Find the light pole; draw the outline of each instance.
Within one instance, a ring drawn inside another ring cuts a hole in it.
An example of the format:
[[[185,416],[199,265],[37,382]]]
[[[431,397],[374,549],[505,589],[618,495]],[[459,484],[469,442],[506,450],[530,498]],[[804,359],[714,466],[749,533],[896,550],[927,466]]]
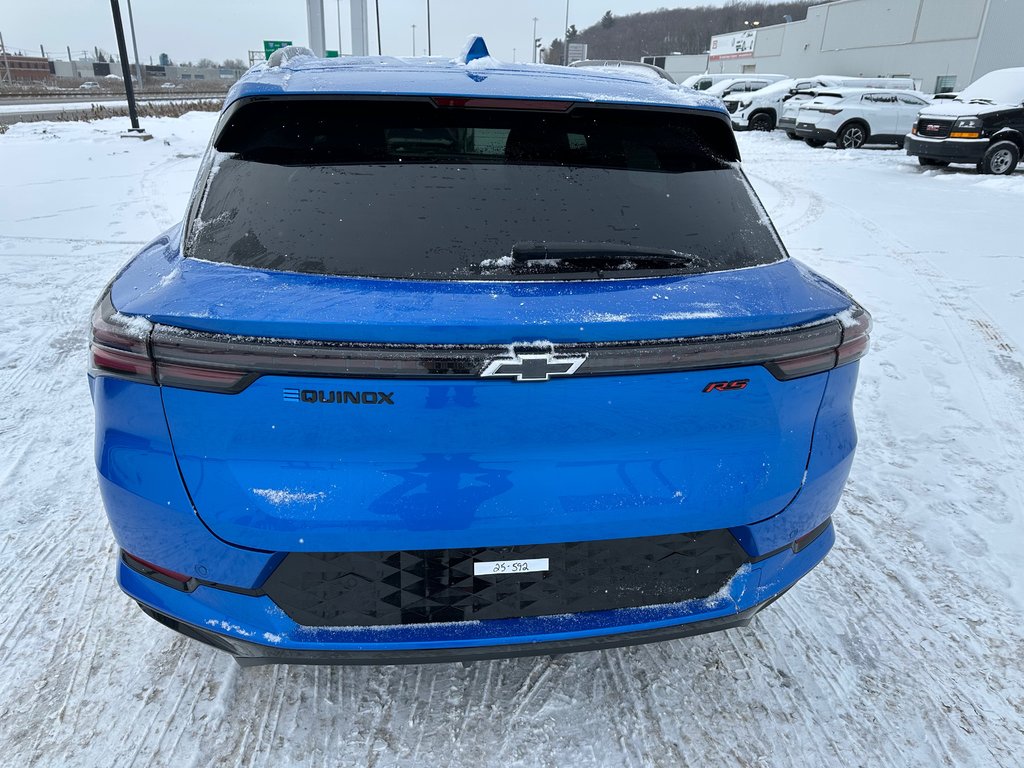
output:
[[[139,126],[134,90],[131,80],[131,76],[124,35],[122,19],[119,6],[119,0],[111,0],[111,5],[120,61],[128,105],[131,127],[127,135],[133,135],[144,138],[150,138]]]
[[[431,21],[430,4],[430,0],[426,0],[427,24],[427,36],[428,40],[427,53],[428,56],[432,55],[431,34]]]
[[[412,23],[412,56],[415,57],[416,55],[415,50],[416,52],[416,25]]]
[[[537,38],[537,27],[538,17],[533,17],[533,32],[532,55],[532,63],[537,64],[537,51],[538,47]]]
[[[129,23],[132,39],[137,80],[140,90],[143,86],[142,71],[139,61],[139,57],[137,47],[137,41],[134,26],[132,9],[131,4],[131,0],[127,0],[127,4],[129,19]]]

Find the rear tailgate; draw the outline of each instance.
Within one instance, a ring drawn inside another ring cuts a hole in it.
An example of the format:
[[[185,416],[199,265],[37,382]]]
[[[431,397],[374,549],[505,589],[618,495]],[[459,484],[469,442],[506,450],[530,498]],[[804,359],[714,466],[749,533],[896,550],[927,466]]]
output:
[[[187,389],[162,374],[164,407],[182,474],[200,516],[217,535],[232,543],[257,549],[329,551],[437,548],[611,538],[720,528],[754,522],[778,512],[801,486],[815,418],[827,373],[779,382],[762,364],[708,370],[588,376],[586,370],[540,382],[485,378],[379,376],[364,367],[353,377],[336,368],[327,375],[276,375],[273,366],[234,395]],[[407,281],[361,281],[249,270],[180,258],[170,269],[172,277],[145,291],[134,287],[169,265],[159,253],[141,257],[114,286],[113,300],[122,310],[175,326],[169,337],[234,339],[233,351],[291,338],[301,328],[312,345],[359,337],[378,352],[398,349],[432,362],[454,337],[501,358],[510,354],[497,343],[550,341],[557,348],[599,351],[612,341],[630,346],[638,358],[652,346],[635,341],[740,334],[809,323],[848,309],[850,300],[792,260],[737,272],[648,280],[560,283],[461,283],[446,287]],[[748,380],[743,389],[708,389],[708,384]],[[267,310],[266,296],[278,297],[274,312]]]

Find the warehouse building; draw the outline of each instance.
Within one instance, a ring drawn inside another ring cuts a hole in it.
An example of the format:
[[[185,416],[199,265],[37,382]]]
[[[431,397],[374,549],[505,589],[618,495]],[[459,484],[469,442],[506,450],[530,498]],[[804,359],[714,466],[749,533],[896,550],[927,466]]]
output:
[[[902,76],[914,78],[925,92],[959,91],[979,77],[996,69],[1024,65],[1020,36],[1024,28],[1024,0],[836,0],[811,7],[805,20],[769,26],[752,26],[736,32],[711,38],[707,66],[710,73],[784,73],[796,76],[827,74],[854,76]],[[666,67],[671,73],[674,57],[666,56]]]

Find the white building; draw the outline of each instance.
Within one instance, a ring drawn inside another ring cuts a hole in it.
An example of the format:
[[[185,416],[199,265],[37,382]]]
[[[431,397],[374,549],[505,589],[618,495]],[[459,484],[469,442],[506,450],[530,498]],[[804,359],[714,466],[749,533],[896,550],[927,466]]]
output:
[[[709,73],[771,72],[802,76],[825,74],[856,76],[908,76],[918,81],[922,90],[936,92],[960,90],[979,77],[995,69],[1024,65],[1024,51],[1020,42],[1024,27],[1024,0],[837,0],[810,7],[806,20],[747,29],[712,38],[708,59]]]

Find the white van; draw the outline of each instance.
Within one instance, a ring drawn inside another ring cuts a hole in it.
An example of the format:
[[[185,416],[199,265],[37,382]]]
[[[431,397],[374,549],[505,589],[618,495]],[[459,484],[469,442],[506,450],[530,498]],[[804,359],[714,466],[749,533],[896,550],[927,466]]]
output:
[[[819,75],[811,77],[793,78],[776,82],[754,93],[739,94],[735,93],[723,99],[731,114],[734,129],[771,131],[777,127],[792,132],[795,126],[795,118],[783,117],[783,104],[800,91],[813,91],[820,88],[871,88],[916,90],[916,82],[911,78],[870,78],[829,75]]]

